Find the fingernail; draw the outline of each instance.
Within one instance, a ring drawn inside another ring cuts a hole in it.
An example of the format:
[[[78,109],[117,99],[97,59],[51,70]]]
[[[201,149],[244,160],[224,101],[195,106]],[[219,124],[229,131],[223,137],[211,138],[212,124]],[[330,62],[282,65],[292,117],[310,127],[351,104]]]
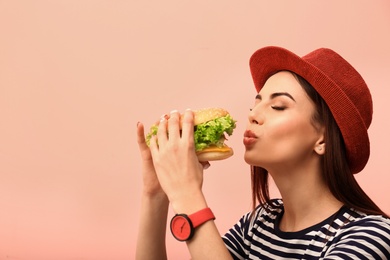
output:
[[[206,164],[204,164],[203,167],[204,170],[208,169],[210,166],[210,164],[208,163]]]
[[[165,119],[169,116],[167,114],[163,114],[160,118],[161,119],[165,118]]]
[[[173,110],[169,113],[173,114],[174,113],[178,113],[178,110]]]

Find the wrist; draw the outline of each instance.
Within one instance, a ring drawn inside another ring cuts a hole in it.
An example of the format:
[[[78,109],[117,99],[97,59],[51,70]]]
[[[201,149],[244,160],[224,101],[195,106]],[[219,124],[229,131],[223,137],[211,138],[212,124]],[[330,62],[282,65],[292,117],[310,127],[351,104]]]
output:
[[[175,213],[185,213],[190,214],[202,209],[208,207],[206,200],[202,192],[200,191],[201,192],[189,193],[183,194],[170,199],[169,201],[170,201],[172,208]]]
[[[160,203],[164,203],[169,204],[169,201],[167,196],[163,191],[159,192],[149,192],[144,190],[142,194],[143,199],[150,201],[154,201]]]

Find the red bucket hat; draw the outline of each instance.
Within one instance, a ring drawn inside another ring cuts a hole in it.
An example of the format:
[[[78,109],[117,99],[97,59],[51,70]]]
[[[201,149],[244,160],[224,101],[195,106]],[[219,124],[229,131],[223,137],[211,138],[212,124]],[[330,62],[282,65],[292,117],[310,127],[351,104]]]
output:
[[[250,68],[256,90],[260,91],[267,79],[276,72],[285,70],[294,72],[308,81],[325,101],[330,109],[341,132],[346,146],[348,163],[352,173],[357,173],[361,171],[367,163],[370,153],[370,146],[368,133],[367,131],[371,123],[373,110],[372,100],[370,92],[364,80],[361,76],[347,61],[334,51],[326,48],[321,48],[313,51],[302,57],[300,57],[290,51],[280,47],[269,46],[258,50],[250,57]]]

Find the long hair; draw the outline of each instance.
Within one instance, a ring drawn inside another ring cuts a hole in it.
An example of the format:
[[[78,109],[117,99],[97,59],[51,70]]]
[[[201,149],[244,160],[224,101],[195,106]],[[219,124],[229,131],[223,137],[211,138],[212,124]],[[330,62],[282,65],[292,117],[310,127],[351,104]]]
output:
[[[311,85],[302,77],[294,73],[292,73],[296,78],[309,97],[315,104],[315,111],[311,119],[314,125],[321,125],[325,126],[325,136],[326,148],[325,153],[321,158],[321,171],[323,175],[323,179],[333,195],[337,199],[346,206],[358,210],[367,214],[383,215],[388,217],[386,213],[381,210],[368,196],[359,185],[354,176],[351,172],[347,161],[346,150],[343,138],[339,128],[329,108],[323,99]],[[252,196],[253,210],[258,204],[266,209],[273,205],[269,193],[269,172],[263,168],[255,166],[251,166],[251,176]]]

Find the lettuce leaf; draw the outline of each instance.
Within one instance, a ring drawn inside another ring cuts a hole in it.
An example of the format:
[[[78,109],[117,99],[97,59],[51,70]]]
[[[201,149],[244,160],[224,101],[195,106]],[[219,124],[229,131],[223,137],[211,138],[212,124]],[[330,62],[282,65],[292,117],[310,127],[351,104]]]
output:
[[[213,145],[220,147],[222,147],[226,138],[225,133],[230,136],[233,132],[236,126],[236,121],[232,119],[231,115],[226,115],[228,116],[218,118],[214,120],[209,121],[203,124],[199,125],[195,127],[194,135],[195,147],[196,151],[202,150],[207,147]]]
[[[229,115],[222,117],[206,122],[206,123],[195,126],[194,133],[195,150],[198,151],[210,146],[216,145],[214,146],[222,147],[226,138],[225,133],[230,136],[233,132],[236,127],[236,121]],[[158,127],[159,126],[155,125],[151,127],[149,132],[146,137],[146,142],[148,146],[150,143],[150,139],[153,135],[157,135]]]

